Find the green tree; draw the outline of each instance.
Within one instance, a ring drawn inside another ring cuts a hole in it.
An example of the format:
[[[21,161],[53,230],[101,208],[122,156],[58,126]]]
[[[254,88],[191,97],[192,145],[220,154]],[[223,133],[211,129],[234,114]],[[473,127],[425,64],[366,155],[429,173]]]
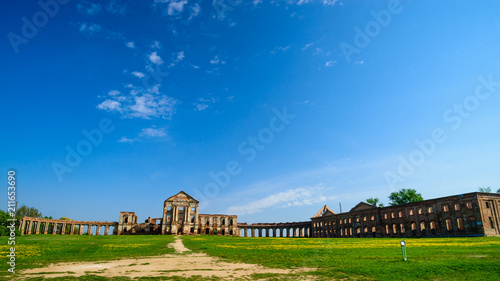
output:
[[[486,188],[481,187],[477,190],[479,190],[479,192],[490,193],[492,192],[491,187],[484,187]]]
[[[497,191],[497,193],[500,193],[500,187]]]
[[[371,204],[373,205],[377,205],[377,203],[380,207],[384,207],[384,204],[379,202],[381,201],[377,198],[369,198],[365,200],[367,201],[366,202]]]
[[[25,217],[42,218],[42,213],[37,209],[33,207],[28,207],[24,205],[17,209],[17,217],[21,217],[19,218]]]
[[[397,192],[393,192],[389,195],[390,205],[393,206],[410,203],[415,202],[423,201],[423,196],[414,189],[402,189]]]

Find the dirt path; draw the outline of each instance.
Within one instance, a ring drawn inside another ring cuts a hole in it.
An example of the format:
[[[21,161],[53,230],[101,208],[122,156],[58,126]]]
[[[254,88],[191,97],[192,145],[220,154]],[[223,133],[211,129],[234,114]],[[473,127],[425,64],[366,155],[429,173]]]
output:
[[[176,250],[176,254],[171,254],[160,256],[145,258],[116,260],[100,262],[84,262],[52,264],[48,267],[25,270],[22,273],[23,277],[36,277],[41,276],[48,277],[79,276],[87,274],[91,274],[109,277],[117,276],[140,277],[179,276],[188,277],[196,275],[206,277],[216,276],[228,280],[232,280],[236,278],[247,278],[251,279],[249,275],[256,273],[266,273],[285,274],[302,272],[302,270],[272,269],[253,264],[237,263],[229,263],[202,253],[184,253],[192,251],[185,247],[180,238],[176,238],[174,242],[168,245]]]

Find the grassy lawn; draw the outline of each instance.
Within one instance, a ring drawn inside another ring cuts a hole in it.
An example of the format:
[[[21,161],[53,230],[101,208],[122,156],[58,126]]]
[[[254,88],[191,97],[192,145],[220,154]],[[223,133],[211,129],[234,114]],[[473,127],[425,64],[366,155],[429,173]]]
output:
[[[174,240],[174,236],[151,236],[147,235],[141,236],[97,236],[39,235],[16,237],[16,271],[29,268],[41,267],[46,266],[52,263],[81,261],[102,261],[125,258],[131,258],[160,255],[175,252],[172,248],[166,246]],[[9,248],[6,237],[0,237],[0,255],[5,262]],[[6,276],[11,274],[7,271],[8,265],[4,262],[0,266],[0,276]]]
[[[200,251],[232,261],[237,261],[260,264],[268,267],[289,268],[305,267],[318,269],[305,274],[317,275],[321,279],[346,278],[376,280],[500,280],[500,237],[451,238],[421,238],[405,239],[407,246],[408,261],[404,263],[401,259],[400,239],[386,238],[335,239],[307,238],[250,238],[206,236],[202,235],[195,237],[182,237],[185,246],[195,251]]]

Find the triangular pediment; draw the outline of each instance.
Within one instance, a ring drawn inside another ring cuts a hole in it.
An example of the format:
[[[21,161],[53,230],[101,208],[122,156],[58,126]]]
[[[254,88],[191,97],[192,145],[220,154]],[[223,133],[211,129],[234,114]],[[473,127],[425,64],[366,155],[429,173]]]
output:
[[[377,207],[371,204],[364,202],[360,202],[354,207],[350,210],[350,212],[354,211],[358,211],[363,210],[377,208]]]
[[[331,216],[337,214],[331,210],[326,204],[322,209],[317,212],[313,217],[314,218],[326,216]]]
[[[180,192],[172,196],[165,200],[168,201],[177,201],[179,197],[180,198],[184,201],[185,200],[192,202],[200,203],[199,202],[191,196],[185,192],[184,191],[180,191]]]

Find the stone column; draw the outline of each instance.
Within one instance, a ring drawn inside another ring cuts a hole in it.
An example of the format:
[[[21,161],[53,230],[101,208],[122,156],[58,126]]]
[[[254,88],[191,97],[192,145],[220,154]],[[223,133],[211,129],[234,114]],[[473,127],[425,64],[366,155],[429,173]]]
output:
[[[22,220],[21,225],[20,223],[21,230],[20,228],[21,232],[21,235],[24,235],[26,223],[26,220]]]
[[[251,237],[255,237],[255,229],[254,228],[250,228],[251,230]]]
[[[45,222],[44,229],[43,230],[43,234],[48,234],[49,222]]]
[[[96,225],[96,235],[99,236],[100,234],[101,229],[101,225]]]
[[[54,221],[53,226],[52,233],[53,235],[57,234],[57,229],[58,223],[55,223]]]
[[[280,228],[280,237],[284,237],[284,228]]]
[[[92,229],[93,225],[89,224],[88,227],[88,233],[86,234],[91,235],[92,233]]]
[[[105,236],[109,235],[109,225],[107,225],[106,224],[105,229],[104,235],[107,235]]]
[[[82,235],[83,233],[83,226],[81,223],[79,226],[79,234],[77,235]]]
[[[299,232],[298,236],[300,237],[304,237],[303,232],[303,227],[301,227],[299,228]]]
[[[248,237],[248,229],[247,228],[243,228],[244,230],[244,237]]]
[[[262,228],[258,228],[258,237],[263,237],[262,234]]]
[[[40,226],[41,222],[39,221],[36,222],[35,234],[39,234],[40,228]]]
[[[70,235],[73,235],[74,233],[75,224],[71,224],[70,227]]]
[[[26,234],[31,234],[32,233],[33,221],[28,221],[29,224],[28,229],[28,233]]]
[[[273,237],[277,237],[277,233],[276,235],[277,228],[273,228]]]
[[[62,226],[61,231],[61,235],[65,235],[66,225],[66,223],[63,223]]]

